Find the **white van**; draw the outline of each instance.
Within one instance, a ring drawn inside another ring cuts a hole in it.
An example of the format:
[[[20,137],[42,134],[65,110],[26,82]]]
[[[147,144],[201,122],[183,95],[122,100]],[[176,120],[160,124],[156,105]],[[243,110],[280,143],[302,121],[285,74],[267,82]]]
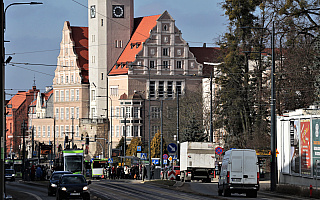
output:
[[[259,169],[257,156],[255,150],[247,149],[234,149],[226,151],[226,152],[223,158],[219,180],[218,187],[218,193],[220,197],[223,192],[224,196],[229,196],[233,193],[246,193],[246,197],[257,197],[257,192],[259,189]]]

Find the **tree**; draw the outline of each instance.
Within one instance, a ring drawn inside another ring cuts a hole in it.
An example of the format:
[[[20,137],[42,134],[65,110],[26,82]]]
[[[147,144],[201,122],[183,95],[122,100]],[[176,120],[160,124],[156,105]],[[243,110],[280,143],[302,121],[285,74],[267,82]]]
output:
[[[124,145],[124,137],[122,137],[119,142],[117,146],[116,145],[116,149],[120,149],[121,151],[121,155],[123,155]],[[126,143],[126,151],[128,146]]]
[[[151,157],[154,158],[160,158],[161,146],[161,135],[160,131],[158,131],[153,138],[151,142]],[[163,140],[163,154],[167,153],[166,144],[165,140]]]
[[[137,157],[137,148],[138,146],[142,146],[142,140],[141,142],[140,138],[136,137],[134,137],[131,141],[126,151],[126,155],[129,156],[133,156]],[[126,160],[126,164],[131,165],[131,160],[127,159]]]

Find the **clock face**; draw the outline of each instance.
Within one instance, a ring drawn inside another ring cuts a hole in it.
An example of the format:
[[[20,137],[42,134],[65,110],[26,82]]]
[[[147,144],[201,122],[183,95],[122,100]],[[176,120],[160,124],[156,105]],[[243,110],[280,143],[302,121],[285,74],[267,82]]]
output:
[[[90,8],[90,12],[91,18],[95,18],[96,14],[96,10],[95,5],[92,5]]]
[[[124,5],[113,5],[113,18],[124,18]]]

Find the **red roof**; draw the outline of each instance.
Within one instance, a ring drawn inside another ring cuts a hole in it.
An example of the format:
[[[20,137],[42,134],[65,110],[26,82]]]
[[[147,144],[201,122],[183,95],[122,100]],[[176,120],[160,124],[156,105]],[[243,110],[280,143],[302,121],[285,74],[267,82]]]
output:
[[[75,49],[76,53],[78,56],[78,63],[81,70],[82,80],[83,83],[89,83],[89,75],[88,56],[88,27],[71,27],[72,33],[72,38],[75,43]]]
[[[155,16],[150,16],[139,18],[135,20],[140,22],[137,27],[132,36],[129,42],[120,56],[117,62],[117,65],[112,68],[109,73],[109,75],[113,75],[126,74],[128,73],[128,68],[125,63],[130,63],[134,61],[136,56],[142,49],[142,45],[150,36],[150,31],[156,26],[157,22],[157,21],[161,15],[153,15]]]

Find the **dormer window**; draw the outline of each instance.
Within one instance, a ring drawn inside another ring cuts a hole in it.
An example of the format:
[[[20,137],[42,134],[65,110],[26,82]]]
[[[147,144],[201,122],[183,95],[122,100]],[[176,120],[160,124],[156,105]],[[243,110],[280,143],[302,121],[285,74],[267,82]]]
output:
[[[135,45],[134,43],[131,43],[131,49],[133,49]]]
[[[163,27],[164,32],[165,31],[168,31],[169,29],[167,24],[166,23]]]
[[[136,44],[136,48],[140,48],[138,47],[142,44],[139,42],[137,43]]]

